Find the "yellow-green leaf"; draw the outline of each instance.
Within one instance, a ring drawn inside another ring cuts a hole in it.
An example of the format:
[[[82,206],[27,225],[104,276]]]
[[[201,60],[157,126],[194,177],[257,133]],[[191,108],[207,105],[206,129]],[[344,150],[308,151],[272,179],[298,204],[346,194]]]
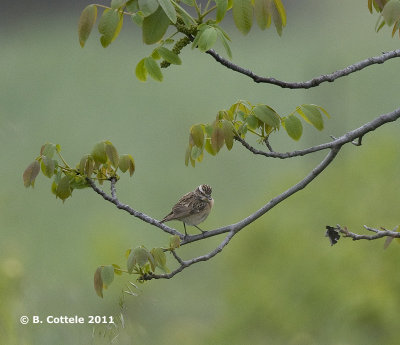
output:
[[[129,154],[124,154],[119,156],[119,163],[118,167],[124,174],[129,168],[130,176],[132,176],[135,170],[135,165],[133,157]]]
[[[268,0],[254,0],[254,10],[257,23],[259,27],[263,30],[269,27],[271,23],[271,17],[270,13],[268,9]]]
[[[122,27],[123,21],[123,14],[115,10],[109,9],[105,9],[99,21],[98,29],[100,34],[103,34],[100,38],[101,43],[104,48],[111,44],[111,43],[118,35]]]
[[[93,149],[91,154],[95,162],[98,163],[96,162],[103,164],[107,162],[107,155],[105,149],[105,145],[104,141],[103,141],[96,143]]]
[[[291,113],[284,121],[284,127],[290,137],[295,140],[299,140],[301,136],[303,131],[303,127],[301,122],[297,117],[292,114]]]
[[[217,8],[216,19],[217,23],[221,21],[224,17],[228,8],[228,0],[215,0],[215,1]]]
[[[147,71],[145,67],[144,62],[145,59],[143,58],[144,59],[140,60],[136,67],[135,72],[137,79],[144,82],[147,80]]]
[[[170,247],[171,249],[175,249],[180,247],[180,239],[178,235],[172,235],[170,238]]]
[[[247,34],[250,30],[252,25],[253,13],[253,7],[251,1],[252,0],[233,0],[233,16],[236,27],[244,34]]]
[[[198,40],[197,45],[200,50],[204,52],[208,50],[215,44],[217,37],[217,32],[215,28],[210,26],[207,27],[207,28],[202,31],[201,35]]]
[[[301,106],[301,110],[299,107],[296,111],[303,117],[305,121],[312,125],[317,129],[321,131],[324,127],[323,119],[321,114],[317,106],[310,104],[305,104]]]
[[[163,75],[159,66],[156,61],[151,57],[146,57],[144,60],[144,66],[147,71],[152,78],[157,81],[160,81],[160,83],[163,79]]]
[[[106,141],[105,144],[105,151],[108,158],[114,168],[117,168],[118,166],[119,160],[119,156],[117,151],[115,147],[110,141]]]
[[[164,60],[172,64],[179,65],[181,65],[182,62],[179,56],[172,51],[164,47],[159,47],[158,50],[158,52]]]
[[[253,109],[253,113],[259,120],[273,128],[279,128],[280,124],[280,118],[278,114],[270,107],[265,105],[258,105]]]
[[[222,122],[222,128],[224,136],[225,143],[228,150],[231,150],[233,146],[234,130],[233,124],[230,121],[224,120]]]
[[[79,20],[78,27],[78,34],[79,40],[81,47],[85,47],[84,46],[89,36],[96,21],[97,15],[97,7],[94,5],[88,5],[82,12]]]
[[[202,148],[204,144],[204,132],[202,127],[199,123],[198,125],[193,125],[190,130],[190,134],[192,138],[194,143],[197,147]]]
[[[23,174],[23,178],[24,186],[27,187],[32,186],[33,188],[35,180],[38,175],[40,171],[40,163],[36,160],[35,160],[26,168]]]
[[[62,177],[57,186],[56,192],[56,196],[62,200],[63,201],[68,198],[71,194],[72,191],[70,185],[70,178],[69,176],[65,176],[63,177]]]

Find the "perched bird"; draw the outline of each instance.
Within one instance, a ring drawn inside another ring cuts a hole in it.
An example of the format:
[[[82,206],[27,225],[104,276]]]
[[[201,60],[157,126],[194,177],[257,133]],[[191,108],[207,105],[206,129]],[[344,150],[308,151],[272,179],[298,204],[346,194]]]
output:
[[[204,221],[209,214],[214,203],[212,196],[211,198],[212,189],[209,185],[203,184],[198,187],[193,191],[188,193],[181,197],[179,201],[174,205],[171,212],[161,220],[161,224],[162,223],[173,220],[178,220],[182,221],[184,225],[185,233],[187,236],[186,228],[186,224],[194,226],[198,229],[203,233],[204,231],[200,229],[197,225]]]

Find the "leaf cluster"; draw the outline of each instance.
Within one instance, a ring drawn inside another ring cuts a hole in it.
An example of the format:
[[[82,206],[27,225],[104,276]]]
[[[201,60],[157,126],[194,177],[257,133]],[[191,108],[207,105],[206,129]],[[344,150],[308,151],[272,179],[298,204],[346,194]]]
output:
[[[135,170],[135,165],[133,157],[129,154],[119,155],[114,145],[110,141],[106,140],[97,143],[93,148],[91,154],[85,154],[75,168],[72,168],[61,155],[61,147],[52,143],[46,143],[41,147],[39,156],[26,168],[23,174],[23,180],[25,187],[33,187],[36,179],[40,172],[45,176],[53,179],[51,190],[56,197],[64,201],[72,195],[73,190],[85,188],[89,186],[87,178],[98,180],[101,185],[104,180],[109,180],[113,178],[119,179],[117,172],[118,168],[123,174],[128,171],[131,177]],[[57,154],[58,159],[54,158]]]
[[[381,30],[385,24],[390,27],[393,26],[392,31],[392,38],[398,30],[400,36],[400,0],[368,0],[368,7],[371,14],[372,14],[374,9],[380,14],[377,21],[375,28],[377,32]]]
[[[330,117],[326,110],[319,106],[312,104],[304,104],[296,108],[293,112],[286,116],[281,116],[271,107],[265,104],[261,104],[253,105],[246,101],[238,101],[231,106],[228,110],[223,110],[219,111],[214,122],[210,124],[197,124],[190,127],[189,142],[186,150],[185,159],[186,166],[190,163],[194,167],[196,161],[202,162],[205,150],[214,157],[221,149],[225,144],[228,150],[232,149],[235,137],[244,139],[248,133],[257,136],[260,143],[266,143],[269,139],[270,135],[279,131],[282,126],[292,139],[297,141],[301,138],[303,131],[303,126],[299,116],[307,123],[321,131],[324,127],[323,114]]]
[[[167,274],[169,270],[166,264],[167,260],[165,252],[170,251],[170,252],[180,247],[180,240],[178,236],[175,235],[170,237],[170,242],[168,248],[156,247],[149,250],[143,245],[127,250],[126,255],[127,261],[126,266],[126,270],[122,269],[119,265],[115,264],[99,266],[96,270],[94,276],[94,289],[99,297],[103,297],[103,290],[108,288],[114,280],[115,275],[122,275],[123,273],[130,274],[134,274],[138,275],[137,280],[142,283],[144,282],[146,276],[155,272],[157,267]]]
[[[80,45],[84,47],[97,20],[99,7],[104,9],[98,23],[98,30],[101,35],[100,40],[101,45],[106,48],[118,37],[124,22],[124,17],[129,17],[141,29],[143,42],[148,45],[159,44],[150,55],[140,60],[136,66],[135,73],[137,78],[142,81],[146,81],[148,75],[159,82],[163,80],[161,69],[173,64],[178,66],[182,63],[179,55],[182,48],[182,42],[186,45],[193,40],[192,48],[199,48],[200,51],[204,52],[212,48],[219,39],[229,58],[233,56],[229,44],[230,38],[219,24],[224,18],[227,12],[232,10],[235,25],[243,34],[247,34],[252,27],[254,14],[258,25],[263,31],[273,22],[279,35],[283,34],[282,29],[286,24],[286,13],[281,0],[209,0],[203,9],[200,3],[195,0],[184,0],[180,1],[168,0],[112,0],[109,6],[94,4],[89,5],[82,11],[78,25],[78,33]],[[169,27],[174,27],[173,35],[166,36]],[[195,12],[197,16],[193,16],[188,12]],[[182,37],[190,39],[182,41]],[[172,45],[171,49],[165,46]],[[205,20],[212,15],[212,18]],[[157,60],[161,60],[159,64]]]

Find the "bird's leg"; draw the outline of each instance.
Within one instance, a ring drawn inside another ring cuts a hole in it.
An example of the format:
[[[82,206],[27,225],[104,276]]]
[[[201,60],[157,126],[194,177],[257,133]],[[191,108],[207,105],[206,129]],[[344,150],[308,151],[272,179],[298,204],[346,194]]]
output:
[[[183,221],[184,226],[185,236],[186,238],[188,236],[185,223]]]
[[[197,229],[201,231],[202,235],[203,234],[207,231],[204,231],[198,227],[199,226],[194,225]]]

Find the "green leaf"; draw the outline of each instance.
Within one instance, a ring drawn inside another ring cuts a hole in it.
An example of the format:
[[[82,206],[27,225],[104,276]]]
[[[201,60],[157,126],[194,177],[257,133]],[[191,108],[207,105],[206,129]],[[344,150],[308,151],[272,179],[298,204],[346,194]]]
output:
[[[126,11],[130,13],[134,13],[139,11],[139,9],[138,0],[130,0],[126,2]]]
[[[197,147],[202,148],[204,144],[204,132],[202,126],[199,124],[191,127],[190,132],[191,138],[192,138],[194,143]]]
[[[177,19],[176,11],[174,6],[173,5],[170,0],[158,0],[159,5],[160,5],[167,16],[171,21],[171,22],[175,24]]]
[[[179,65],[181,65],[182,62],[179,56],[170,50],[164,47],[159,47],[157,50],[158,52],[164,60],[172,64]]]
[[[259,120],[273,128],[277,128],[278,129],[280,125],[280,118],[276,112],[270,107],[265,105],[257,105],[252,111],[253,113]]]
[[[133,249],[129,255],[127,263],[127,268],[129,273],[131,273],[132,272],[135,265],[139,265],[137,266],[142,267],[149,261],[151,255],[147,249],[143,247],[135,247],[137,248]]]
[[[70,196],[72,192],[70,184],[70,178],[69,176],[66,176],[62,177],[57,186],[56,192],[56,196],[62,200],[63,202]]]
[[[109,141],[105,141],[105,151],[108,158],[114,168],[117,168],[118,166],[119,160],[119,156],[117,151],[114,145]]]
[[[225,143],[228,150],[231,150],[233,146],[234,132],[234,128],[233,124],[230,121],[224,120],[222,122],[222,127]]]
[[[327,111],[322,107],[320,106],[316,106],[317,108],[325,114],[327,118],[330,118],[331,117]]]
[[[282,28],[286,25],[286,17],[283,6],[281,8],[280,5],[283,5],[278,1],[274,0],[273,3],[270,4],[269,9],[277,32],[281,37],[282,32]],[[282,14],[282,8],[283,10],[283,17]]]
[[[133,22],[140,27],[142,27],[144,18],[143,14],[140,12],[136,13],[134,13],[131,17]]]
[[[136,67],[135,72],[137,79],[144,82],[147,80],[147,70],[146,70],[144,62],[145,58],[141,59],[143,60],[140,60]]]
[[[282,0],[274,0],[274,3],[276,8],[278,12],[280,17],[280,21],[281,21],[283,27],[286,26],[286,14],[285,9],[281,1]]]
[[[253,10],[251,0],[233,0],[233,16],[236,27],[245,35],[249,32],[252,26]]]
[[[53,157],[55,152],[56,152],[56,145],[52,143],[47,143],[42,146],[40,151],[40,155],[50,157],[48,158],[52,158]]]
[[[43,174],[48,177],[50,178],[53,176],[56,164],[56,161],[52,159],[47,156],[43,156],[41,164],[41,169]]]
[[[96,292],[99,297],[103,298],[103,283],[101,275],[103,267],[101,267],[101,266],[97,268],[94,275],[94,288]]]
[[[255,8],[254,10],[257,23],[259,27],[263,30],[269,27],[271,23],[271,16],[268,7],[268,0],[254,0],[254,4]]]
[[[228,41],[226,37],[222,31],[218,26],[216,29],[217,30],[217,34],[221,41],[227,54],[230,59],[232,59],[232,54]]]
[[[198,25],[196,21],[186,10],[173,0],[171,0],[171,2],[175,7],[177,11],[181,16],[187,28],[188,27],[189,27],[194,24],[194,25]],[[182,2],[184,2],[183,0]]]
[[[146,44],[153,44],[161,40],[168,28],[170,24],[170,20],[161,7],[159,7],[154,13],[149,16],[144,18],[143,23],[142,29],[143,41]]]
[[[295,140],[299,140],[301,136],[303,131],[303,127],[301,122],[297,117],[292,114],[291,113],[284,121],[284,127],[290,137]]]
[[[144,17],[146,17],[150,15],[156,11],[159,6],[159,4],[157,0],[138,0],[138,3],[140,11],[142,12]]]
[[[96,143],[91,153],[92,156],[95,162],[103,164],[107,162],[107,155],[105,149],[105,145],[104,141],[103,141]]]
[[[79,169],[80,173],[89,177],[93,174],[94,166],[95,163],[93,157],[90,155],[86,155],[84,156],[83,156],[80,162]]]
[[[104,48],[111,44],[111,43],[118,35],[121,29],[123,22],[123,15],[115,10],[105,9],[100,19],[98,27],[99,33],[103,35],[100,38],[101,43]]]
[[[180,239],[178,235],[172,235],[170,238],[170,243],[169,245],[171,249],[175,249],[180,247]]]
[[[248,125],[248,128],[253,129],[253,130],[257,128],[258,126],[258,119],[253,115],[249,115],[248,117],[247,115],[246,121]]]
[[[187,167],[189,163],[189,159],[191,154],[192,146],[188,145],[188,146],[185,153],[185,164]]]
[[[213,132],[211,139],[211,144],[214,150],[217,152],[221,149],[224,144],[224,132],[221,127],[216,127]]]
[[[208,50],[215,44],[217,37],[217,32],[215,28],[213,27],[209,26],[204,30],[202,31],[201,35],[198,40],[197,45],[200,50],[204,52]]]
[[[113,9],[117,9],[121,7],[125,4],[125,0],[111,0],[111,8]]]
[[[89,187],[89,185],[85,177],[83,176],[75,176],[74,178],[70,179],[70,187],[72,190],[75,189],[81,189]]]
[[[382,11],[382,15],[384,19],[388,26],[392,26],[394,23],[400,19],[400,0],[390,0],[384,7]]]
[[[221,21],[224,17],[228,8],[228,0],[215,0],[216,6],[217,6],[216,21],[217,23]]]
[[[130,176],[132,176],[135,170],[135,165],[133,157],[129,154],[122,154],[124,155],[120,155],[118,168],[124,173],[129,169],[130,173]]]
[[[160,268],[165,272],[167,272],[169,271],[167,267],[166,266],[166,256],[164,251],[163,248],[153,248],[151,251],[151,253],[154,259],[155,263],[156,266]]]
[[[322,116],[317,106],[310,104],[305,104],[301,106],[301,110],[299,107],[296,111],[302,116],[305,121],[312,125],[317,129],[321,131],[324,127]]]
[[[24,186],[27,187],[34,186],[34,182],[40,171],[40,163],[36,160],[35,160],[26,168],[23,174],[23,178]]]
[[[203,153],[203,149],[196,146],[193,146],[191,150],[191,152],[190,157],[194,160],[198,159],[201,155]]]
[[[101,278],[103,283],[103,287],[106,288],[113,282],[114,278],[114,267],[111,265],[107,265],[106,267],[105,265],[101,271]]]
[[[144,64],[145,68],[149,74],[154,80],[162,82],[161,81],[163,80],[163,76],[160,68],[156,61],[151,57],[146,57],[144,60]]]
[[[211,143],[211,139],[207,138],[205,142],[205,150],[210,154],[213,156],[215,156],[217,153],[214,149]]]
[[[78,34],[79,40],[81,47],[85,47],[84,46],[89,36],[96,21],[97,17],[97,7],[94,5],[88,5],[82,12],[79,20],[78,27]]]

